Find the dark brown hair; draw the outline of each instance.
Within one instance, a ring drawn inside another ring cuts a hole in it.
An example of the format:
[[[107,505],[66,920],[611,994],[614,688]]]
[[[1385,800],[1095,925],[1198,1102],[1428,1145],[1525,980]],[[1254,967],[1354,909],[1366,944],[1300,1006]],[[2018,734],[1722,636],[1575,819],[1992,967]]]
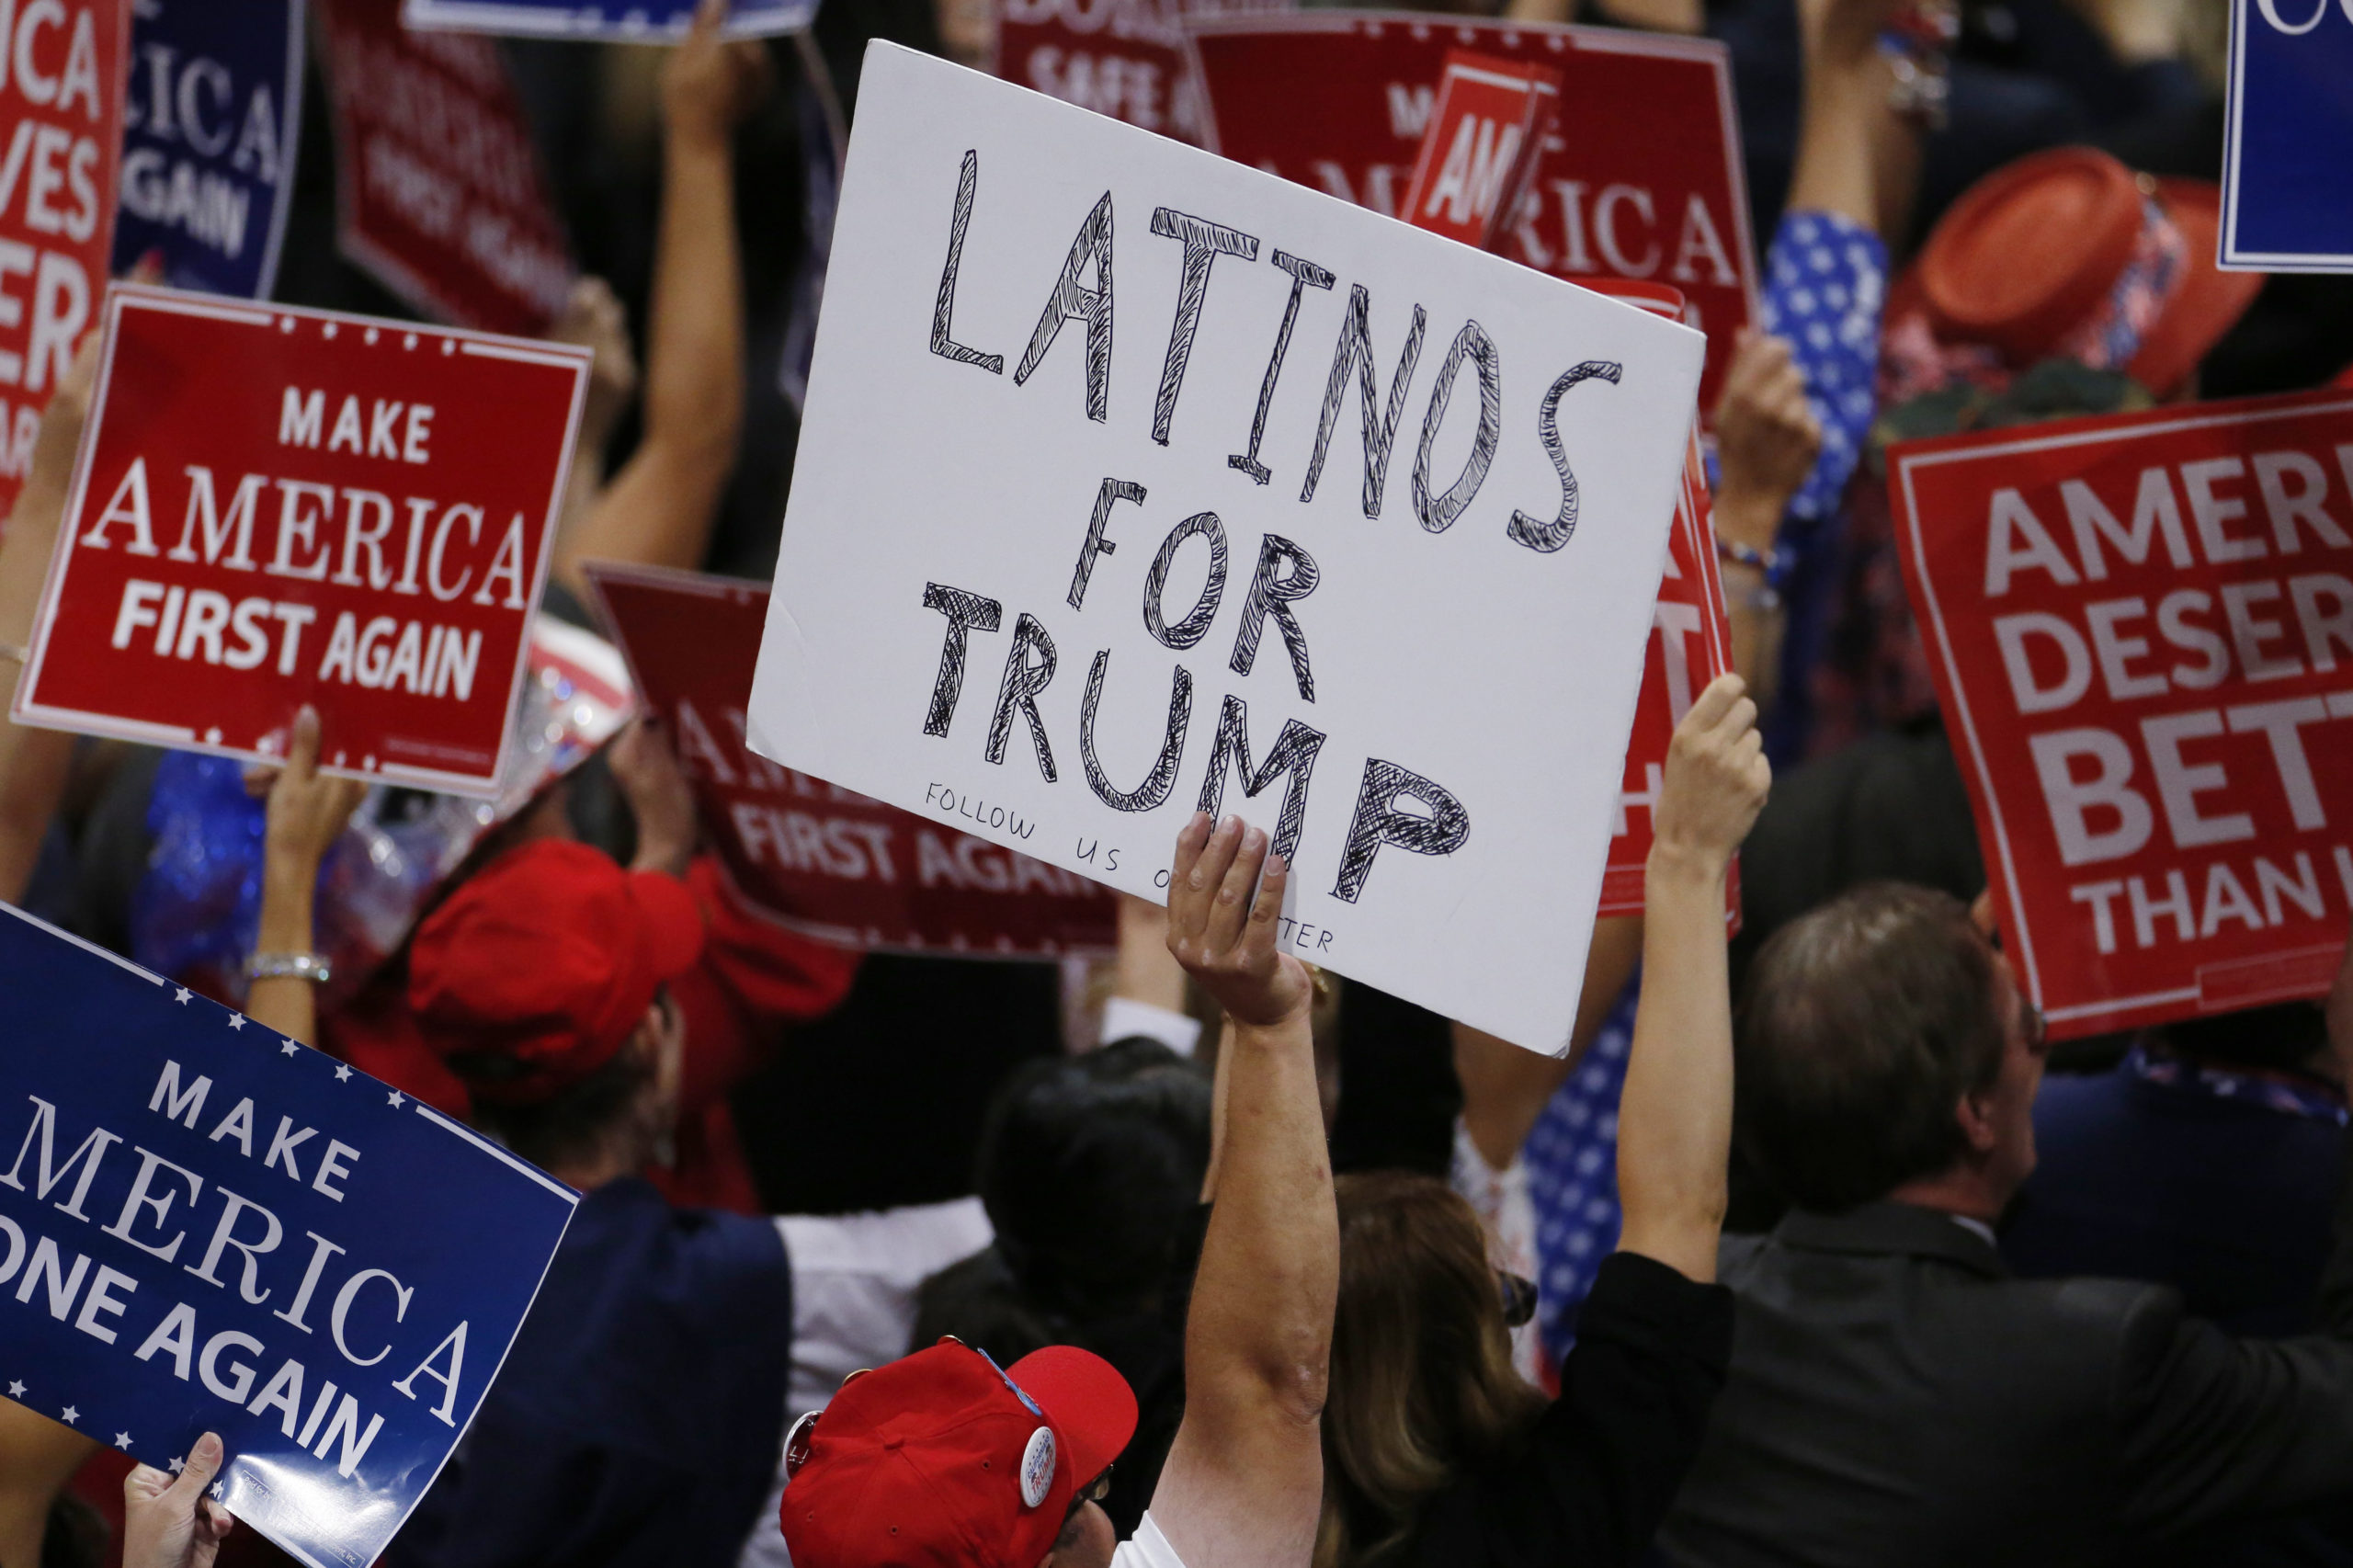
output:
[[[597,1157],[610,1141],[625,1130],[645,1089],[657,1076],[657,1054],[648,1048],[642,1026],[608,1061],[582,1079],[537,1102],[507,1103],[475,1096],[472,1119],[522,1157],[546,1169]],[[453,1054],[448,1059],[453,1070],[471,1085],[513,1071],[512,1060],[494,1051]],[[665,1008],[676,1007],[665,988],[657,998]]]
[[[1462,1471],[1497,1459],[1521,1441],[1548,1404],[1514,1369],[1496,1272],[1488,1258],[1483,1230],[1467,1201],[1435,1177],[1399,1171],[1341,1176],[1336,1184],[1340,1234],[1340,1278],[1323,1432],[1326,1483],[1313,1568],[1358,1568],[1395,1560],[1409,1541],[1422,1505]]]
[[[2007,1033],[1997,1008],[1994,951],[1959,901],[1941,892],[1894,882],[1857,887],[1778,931],[1761,949],[1747,977],[1736,1047],[1739,1122],[1744,1149],[1790,1199],[1802,1208],[1833,1213],[1880,1199],[1904,1182],[1950,1168],[1965,1148],[1955,1108],[1963,1096],[1989,1088],[1998,1074]]]

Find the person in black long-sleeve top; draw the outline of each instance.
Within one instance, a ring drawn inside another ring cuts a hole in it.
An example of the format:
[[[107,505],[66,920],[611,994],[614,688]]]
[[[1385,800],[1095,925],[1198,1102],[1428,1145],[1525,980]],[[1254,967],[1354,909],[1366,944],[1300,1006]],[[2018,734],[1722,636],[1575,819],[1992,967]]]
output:
[[[1619,1176],[1625,1218],[1619,1254],[1605,1262],[1580,1321],[1580,1340],[1563,1368],[1561,1397],[1547,1403],[1510,1366],[1506,1305],[1525,1305],[1525,1284],[1496,1274],[1470,1206],[1434,1179],[1398,1173],[1355,1175],[1340,1182],[1341,1278],[1324,1437],[1326,1482],[1313,1568],[1571,1568],[1639,1562],[1696,1453],[1731,1354],[1733,1299],[1713,1278],[1732,1117],[1732,1045],[1723,914],[1724,874],[1770,783],[1749,701],[1736,676],[1711,684],[1679,726],[1669,756],[1646,875],[1645,983],[1620,1109]]]

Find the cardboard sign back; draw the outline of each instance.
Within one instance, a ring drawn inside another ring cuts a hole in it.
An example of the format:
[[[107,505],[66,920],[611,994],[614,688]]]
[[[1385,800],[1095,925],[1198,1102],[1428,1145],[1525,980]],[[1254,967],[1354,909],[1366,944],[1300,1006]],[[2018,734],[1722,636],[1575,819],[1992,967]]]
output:
[[[27,475],[41,414],[96,316],[108,275],[123,132],[124,90],[131,0],[52,0],[51,4],[0,6],[0,52],[11,68],[0,73],[0,138],[5,138],[7,181],[0,192],[0,245],[6,245],[5,303],[0,303],[0,519],[12,508]]]
[[[1689,329],[1249,168],[881,43],[869,49],[801,449],[748,720],[752,749],[790,767],[1158,902],[1176,833],[1196,809],[1237,812],[1264,827],[1297,868],[1283,936],[1289,949],[1538,1051],[1568,1040],[1705,346]]]
[[[2175,408],[1900,444],[1889,453],[1899,553],[1978,826],[2006,954],[2060,1039],[2325,994],[2343,951],[2353,897],[2353,813],[2338,783],[2353,773],[2353,686],[2338,659],[2353,657],[2353,394],[2339,392]]]
[[[323,767],[347,776],[495,797],[529,620],[543,582],[591,358],[585,349],[123,285],[107,299],[106,338],[69,499],[12,716],[19,722],[264,761],[280,756],[299,706],[313,702],[322,714]]]
[[[1699,406],[1711,412],[1739,330],[1758,317],[1756,267],[1727,51],[1715,41],[1605,28],[1475,21],[1451,17],[1320,10],[1292,17],[1189,19],[1186,28],[1208,99],[1211,151],[1396,216],[1449,48],[1534,62],[1562,73],[1561,111],[1500,254],[1572,281],[1606,276],[1669,285],[1684,292],[1711,347]]]
[[[645,703],[667,723],[694,793],[704,834],[734,889],[749,905],[788,926],[843,945],[878,950],[1036,959],[1111,951],[1117,945],[1116,906],[1099,884],[844,789],[779,767],[745,746],[745,710],[770,595],[766,585],[696,573],[592,562],[586,568],[605,620],[620,642]]]
[[[411,31],[402,25],[398,0],[316,0],[334,112],[339,249],[413,308],[436,320],[491,332],[535,335],[564,308],[575,274],[565,234],[552,204],[518,97],[496,47],[483,39],[452,32]]]

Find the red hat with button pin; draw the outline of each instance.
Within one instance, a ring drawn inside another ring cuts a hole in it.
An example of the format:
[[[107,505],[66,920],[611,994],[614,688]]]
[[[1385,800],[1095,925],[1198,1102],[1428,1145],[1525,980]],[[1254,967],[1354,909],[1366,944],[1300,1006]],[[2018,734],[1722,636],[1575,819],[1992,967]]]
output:
[[[949,1339],[879,1369],[852,1376],[824,1411],[802,1417],[789,1433],[780,1527],[796,1568],[1037,1568],[1088,1487],[1103,1476],[1134,1433],[1138,1404],[1120,1374],[1101,1358],[1071,1346],[1047,1346],[1002,1369],[984,1353]]]

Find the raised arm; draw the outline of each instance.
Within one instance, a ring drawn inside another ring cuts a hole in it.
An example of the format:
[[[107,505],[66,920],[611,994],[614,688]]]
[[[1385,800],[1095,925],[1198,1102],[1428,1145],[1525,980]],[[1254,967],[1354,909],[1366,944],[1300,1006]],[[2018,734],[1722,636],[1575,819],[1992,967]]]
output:
[[[704,0],[690,32],[668,61],[664,74],[665,160],[644,384],[643,433],[637,449],[585,516],[559,539],[553,569],[575,594],[586,595],[579,562],[591,557],[691,569],[701,564],[722,492],[734,465],[744,416],[744,293],[733,195],[733,131],[766,86],[766,57],[756,43],[722,40],[724,0]]]
[[[84,344],[43,415],[27,479],[0,537],[0,706],[13,699],[69,493],[74,464],[96,370],[98,339],[95,332]],[[31,878],[46,832],[65,785],[74,737],[61,732],[16,725],[0,717],[0,901],[19,900]]]
[[[575,282],[565,310],[545,335],[551,340],[588,347],[594,356],[559,523],[557,554],[562,557],[569,541],[594,511],[606,488],[605,456],[615,426],[636,394],[639,374],[624,308],[604,278],[585,276]]]
[[[265,974],[253,980],[247,1005],[248,1016],[280,1034],[307,1044],[316,1044],[315,971],[301,972],[301,961],[313,958],[313,904],[320,864],[367,792],[364,783],[317,773],[321,722],[315,710],[305,704],[294,724],[286,764],[269,787],[266,822],[262,898],[255,965]]]
[[[1733,667],[1746,682],[1760,708],[1768,707],[1777,683],[1781,601],[1755,561],[1774,550],[1784,512],[1816,471],[1824,433],[1807,395],[1807,383],[1786,338],[1753,332],[1744,334],[1729,368],[1715,415],[1721,482],[1713,499],[1711,521],[1718,539],[1735,548],[1720,561],[1727,605]]]
[[[1902,0],[1801,0],[1799,15],[1803,72],[1799,142],[1785,210],[1832,213],[1872,233],[1890,233],[1899,228],[1908,205],[1918,160],[1918,141],[1890,105],[1893,68],[1878,49],[1877,36]]]
[[[1655,1259],[1702,1283],[1714,1279],[1717,1244],[1725,1206],[1733,1097],[1732,1036],[1724,913],[1725,875],[1734,852],[1762,807],[1771,778],[1756,725],[1756,710],[1737,676],[1726,675],[1709,685],[1677,728],[1669,753],[1646,874],[1644,976],[1620,1110],[1618,1168],[1623,1222],[1620,1248]]]
[[[1267,835],[1231,817],[1214,828],[1199,813],[1179,835],[1169,887],[1169,950],[1225,1010],[1229,1023],[1220,1066],[1228,1102],[1215,1202],[1191,1296],[1185,1346],[1186,1411],[1151,1506],[1151,1516],[1188,1568],[1260,1568],[1309,1562],[1324,1488],[1320,1432],[1337,1283],[1338,1229],[1316,1083],[1309,1018],[1313,986],[1304,967],[1275,946],[1289,867],[1268,854]]]

